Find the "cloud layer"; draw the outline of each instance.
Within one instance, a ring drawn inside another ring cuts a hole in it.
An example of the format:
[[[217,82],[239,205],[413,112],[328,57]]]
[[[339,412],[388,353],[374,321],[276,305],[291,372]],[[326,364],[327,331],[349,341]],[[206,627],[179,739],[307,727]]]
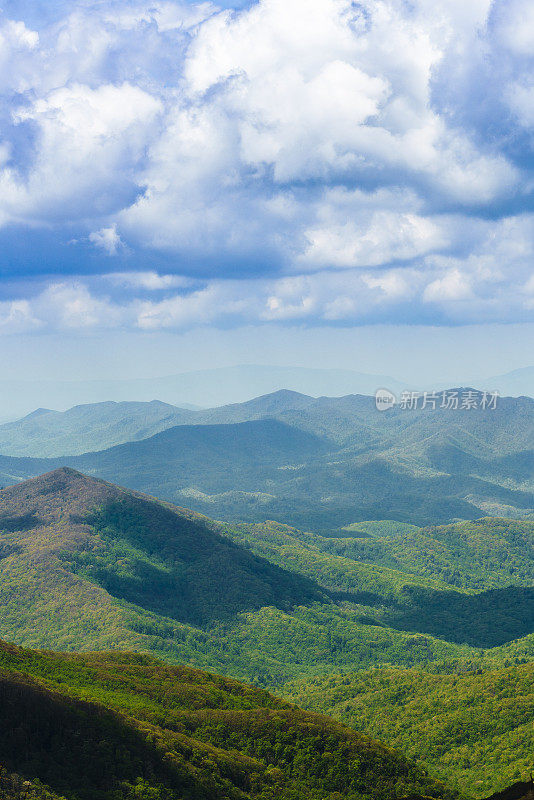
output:
[[[277,320],[346,325],[380,321],[441,324],[532,319],[534,308],[533,136],[534,132],[534,21],[529,0],[450,0],[446,3],[396,0],[262,0],[238,9],[223,9],[211,3],[75,1],[67,5],[50,2],[46,18],[28,14],[22,3],[12,2],[0,20],[0,229],[2,288],[0,331],[39,330],[49,327],[137,326],[144,329],[236,324]]]

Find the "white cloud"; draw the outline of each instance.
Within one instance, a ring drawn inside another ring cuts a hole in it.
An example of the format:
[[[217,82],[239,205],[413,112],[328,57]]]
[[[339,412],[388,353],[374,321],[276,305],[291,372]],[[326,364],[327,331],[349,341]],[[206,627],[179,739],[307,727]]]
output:
[[[183,276],[168,274],[159,274],[153,271],[144,271],[142,272],[121,272],[105,274],[102,277],[116,286],[121,286],[141,290],[155,291],[166,290],[173,288],[185,288],[191,284],[191,280]]]
[[[109,227],[105,227],[90,234],[89,239],[95,246],[105,250],[110,256],[116,255],[118,251],[123,245],[121,238],[117,231],[117,225],[114,224]]]
[[[21,299],[0,302],[0,333],[14,334],[36,330],[40,328],[42,323],[33,314],[31,304],[27,300]]]
[[[425,301],[441,303],[442,302],[462,300],[471,298],[473,294],[470,280],[467,276],[461,273],[457,268],[449,272],[443,277],[431,282],[426,288],[423,295]]]
[[[532,261],[534,236],[531,216],[516,211],[532,186],[532,169],[513,149],[532,128],[532,4],[525,0],[450,0],[446,3],[396,0],[260,0],[239,11],[219,11],[214,4],[140,0],[75,2],[52,24],[31,25],[16,19],[0,24],[0,226],[16,225],[56,232],[59,241],[88,242],[111,256],[120,253],[128,272],[106,277],[113,301],[102,287],[62,284],[12,310],[20,323],[28,311],[28,324],[55,325],[45,308],[56,308],[60,325],[125,324],[150,328],[220,322],[229,319],[355,321],[380,313],[405,313],[408,300],[428,316],[428,305],[476,309],[477,315],[515,308]],[[172,271],[198,275],[195,284]],[[129,299],[117,300],[121,287]]]
[[[28,179],[23,181],[15,169],[7,165],[0,173],[0,211],[16,222],[25,216],[36,221],[60,219],[71,221],[80,217],[94,217],[117,209],[136,184],[135,169],[144,152],[156,116],[161,108],[160,101],[127,82],[117,86],[106,84],[93,89],[88,86],[77,84],[55,90],[44,97],[36,99],[31,106],[19,109],[15,116],[17,124],[31,122],[39,126],[39,146],[38,155]]]
[[[67,329],[85,329],[99,327],[114,327],[122,322],[126,322],[125,310],[114,305],[104,297],[95,297],[84,284],[78,281],[51,284],[38,296],[30,304],[32,312],[42,325],[50,328]]]

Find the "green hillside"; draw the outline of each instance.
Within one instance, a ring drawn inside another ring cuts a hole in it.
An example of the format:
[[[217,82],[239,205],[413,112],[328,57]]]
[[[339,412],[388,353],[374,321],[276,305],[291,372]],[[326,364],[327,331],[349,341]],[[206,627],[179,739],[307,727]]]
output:
[[[328,718],[300,710],[264,692],[231,680],[183,667],[170,667],[149,657],[126,653],[73,656],[23,650],[0,642],[0,789],[5,800],[23,797],[39,800],[249,800],[337,800],[392,800],[414,794],[453,800],[454,793],[425,775],[422,770],[390,749]]]
[[[495,647],[534,632],[534,590],[529,573],[528,543],[533,531],[533,523],[502,520],[482,520],[430,531],[431,535],[449,541],[449,549],[423,531],[407,528],[407,534],[396,531],[392,537],[374,536],[366,539],[323,537],[273,523],[235,526],[229,533],[238,542],[248,546],[256,553],[315,581],[330,593],[331,598],[364,605],[367,622],[401,630],[430,634],[450,642],[465,643],[475,647]],[[469,578],[467,587],[460,586],[455,564]],[[510,564],[522,564],[517,577],[510,577]],[[475,593],[475,588],[502,587]],[[432,557],[436,551],[443,557],[441,562]]]
[[[350,541],[317,536],[276,524],[228,526],[65,468],[9,488],[0,493],[0,635],[22,645],[66,650],[127,649],[150,652],[165,658],[276,687],[294,677],[360,669],[379,664],[418,666],[433,660],[469,657],[479,648],[499,648],[534,632],[533,589],[525,584],[481,591],[455,588],[444,581],[418,573],[416,561],[411,572],[369,563],[328,551]],[[407,534],[396,533],[391,544],[413,534],[410,528]],[[352,542],[382,541],[377,537]]]
[[[363,732],[378,737],[427,766],[431,773],[470,796],[484,797],[528,775],[532,768],[532,755],[534,748],[534,664],[520,664],[498,669],[488,668],[483,659],[479,659],[479,666],[467,664],[467,673],[457,669],[441,672],[431,666],[425,670],[377,669],[344,675],[295,682],[286,687],[285,695],[303,707],[330,714]]]
[[[68,650],[117,649],[145,650],[176,661],[275,685],[302,674],[315,674],[363,667],[382,662],[414,666],[430,659],[469,655],[469,647],[388,627],[379,617],[383,603],[402,597],[403,586],[417,584],[415,577],[316,552],[315,574],[305,575],[295,560],[282,568],[283,552],[261,555],[252,553],[248,542],[238,542],[239,532],[195,514],[63,468],[0,492],[0,635],[24,645]],[[333,592],[333,583],[320,585],[319,565],[324,574],[338,575],[352,594]],[[421,586],[442,586],[422,579]]]
[[[421,529],[407,526],[399,530],[390,531],[377,525],[371,536],[361,539],[356,525],[348,527],[345,538],[317,538],[313,541],[324,551],[361,562],[412,573],[445,582],[452,586],[480,591],[484,589],[503,588],[511,585],[520,586],[532,586],[534,579],[534,521],[493,518],[482,518],[477,520]]]

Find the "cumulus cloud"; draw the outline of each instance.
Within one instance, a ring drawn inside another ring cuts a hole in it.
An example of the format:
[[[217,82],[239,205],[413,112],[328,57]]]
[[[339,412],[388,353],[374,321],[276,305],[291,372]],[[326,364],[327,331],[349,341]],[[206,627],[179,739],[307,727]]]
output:
[[[112,226],[101,228],[100,230],[93,232],[89,235],[89,239],[95,246],[104,249],[110,256],[115,255],[123,244],[123,243],[117,231],[117,224],[110,225]]]
[[[258,0],[239,10],[222,10],[213,2],[186,3],[167,0],[103,0],[97,4],[75,0],[47,21],[27,20],[23,11],[0,24],[0,236],[43,231],[43,253],[37,248],[27,272],[52,274],[61,260],[46,250],[52,234],[59,246],[75,241],[75,263],[90,272],[107,274],[100,285],[56,282],[25,305],[1,306],[6,325],[53,325],[45,308],[61,308],[58,324],[128,325],[152,328],[247,320],[320,320],[329,325],[384,317],[428,319],[431,308],[445,321],[516,313],[519,293],[529,280],[534,238],[532,219],[525,211],[532,191],[533,63],[531,4],[527,0],[415,1],[393,0]],[[108,257],[119,256],[125,274],[110,273]]]

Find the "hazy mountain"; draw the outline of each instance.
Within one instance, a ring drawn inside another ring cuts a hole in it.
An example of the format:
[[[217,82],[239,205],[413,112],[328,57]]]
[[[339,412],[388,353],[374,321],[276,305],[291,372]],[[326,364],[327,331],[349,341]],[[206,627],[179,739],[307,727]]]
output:
[[[489,378],[486,383],[490,388],[498,390],[502,395],[519,396],[523,395],[531,397],[534,397],[534,367],[525,367],[503,374]]]
[[[283,389],[288,389],[310,395],[345,395],[350,393],[373,394],[377,388],[384,386],[398,392],[407,386],[389,376],[371,375],[348,370],[248,365],[231,367],[187,372],[169,376],[131,380],[69,381],[0,381],[0,418],[16,418],[38,407],[53,408],[63,410],[76,405],[110,401],[149,401],[155,398],[182,408],[191,404],[205,408],[245,401],[257,396]]]
[[[214,424],[178,425],[149,438],[82,455],[47,459],[0,457],[0,479],[5,485],[65,465],[190,507],[221,519],[257,521],[271,519],[318,531],[332,530],[360,520],[389,518],[419,524],[433,524],[490,515],[523,516],[534,512],[534,400],[527,398],[502,398],[492,410],[404,410],[398,407],[386,412],[378,412],[371,397],[313,398],[284,390],[249,402],[203,412],[184,412],[196,419],[210,419]],[[225,419],[233,420],[253,417],[252,421],[225,423]],[[41,413],[30,425],[48,417]]]
[[[76,406],[64,412],[40,408],[20,420],[0,425],[0,453],[7,455],[48,457],[64,454],[78,454],[107,448],[116,444],[146,438],[167,428],[189,422],[194,412],[154,400],[150,402],[106,402]]]
[[[148,402],[108,402],[80,405],[63,412],[40,408],[18,420],[0,425],[0,453],[4,455],[40,457],[81,454],[92,451],[106,449],[117,444],[143,439],[176,425],[242,422],[275,417],[282,418],[284,414],[291,414],[316,402],[314,398],[286,390],[282,390],[272,394],[256,398],[241,404],[234,404],[204,411],[178,408],[156,400]]]
[[[203,410],[184,410],[156,401],[148,403],[117,403],[111,402],[78,406],[65,412],[55,412],[40,408],[19,421],[0,426],[0,453],[7,455],[26,455],[40,457],[77,454],[97,449],[106,449],[114,444],[145,438],[174,425],[201,425],[224,424],[269,419],[276,419],[291,426],[313,433],[360,452],[400,448],[405,457],[419,457],[425,450],[464,438],[460,445],[478,456],[503,455],[534,446],[533,422],[534,418],[534,402],[529,398],[500,398],[496,409],[482,413],[457,409],[453,412],[439,407],[432,411],[405,411],[398,406],[385,413],[377,412],[374,396],[350,395],[339,397],[313,397],[289,390],[280,390],[245,402]]]

